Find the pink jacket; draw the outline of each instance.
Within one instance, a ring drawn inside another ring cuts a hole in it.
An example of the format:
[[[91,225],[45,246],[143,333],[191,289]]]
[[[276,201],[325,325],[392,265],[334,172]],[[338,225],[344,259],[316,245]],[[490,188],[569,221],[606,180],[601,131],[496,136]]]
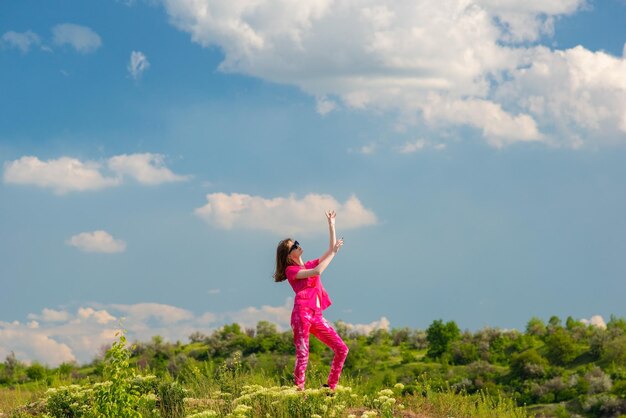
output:
[[[295,277],[300,270],[305,270],[315,268],[319,263],[319,258],[305,262],[304,266],[294,265],[286,267],[286,276],[296,295],[294,303],[294,308],[301,307],[317,308],[317,295],[319,298],[320,304],[320,308],[324,310],[329,307],[332,303],[321,282],[320,276],[314,276],[303,279],[296,279]]]

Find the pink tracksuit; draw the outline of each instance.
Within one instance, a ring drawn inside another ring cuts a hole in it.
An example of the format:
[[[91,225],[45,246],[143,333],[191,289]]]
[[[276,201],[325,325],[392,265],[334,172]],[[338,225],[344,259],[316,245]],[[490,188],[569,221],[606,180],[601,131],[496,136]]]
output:
[[[322,317],[322,311],[332,304],[322,284],[319,276],[315,276],[304,279],[295,279],[296,274],[301,270],[313,268],[319,264],[319,258],[306,262],[304,266],[293,265],[286,268],[286,276],[296,295],[291,320],[291,324],[294,335],[294,342],[296,350],[296,360],[294,372],[295,384],[303,390],[305,381],[305,373],[309,356],[309,334],[312,334],[333,350],[334,355],[327,383],[331,389],[335,388],[339,379],[345,359],[348,353],[348,348],[341,338],[328,322]]]

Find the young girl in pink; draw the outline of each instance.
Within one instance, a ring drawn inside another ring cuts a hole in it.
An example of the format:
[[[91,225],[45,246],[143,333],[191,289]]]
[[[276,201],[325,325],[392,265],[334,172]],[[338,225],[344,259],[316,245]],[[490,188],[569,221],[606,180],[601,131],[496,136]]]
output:
[[[322,311],[331,305],[331,301],[322,284],[320,276],[329,264],[343,244],[343,239],[336,240],[335,229],[335,221],[336,215],[334,211],[327,211],[326,215],[328,222],[330,239],[328,250],[318,259],[302,262],[303,250],[299,243],[289,238],[282,240],[277,247],[276,260],[276,269],[274,276],[276,282],[281,282],[287,279],[296,294],[291,319],[291,326],[293,330],[296,353],[296,359],[294,371],[295,384],[300,390],[304,390],[305,380],[305,375],[309,354],[309,334],[312,334],[333,350],[334,355],[326,386],[334,390],[339,379],[345,359],[348,353],[348,348],[341,338],[328,322],[322,317]]]

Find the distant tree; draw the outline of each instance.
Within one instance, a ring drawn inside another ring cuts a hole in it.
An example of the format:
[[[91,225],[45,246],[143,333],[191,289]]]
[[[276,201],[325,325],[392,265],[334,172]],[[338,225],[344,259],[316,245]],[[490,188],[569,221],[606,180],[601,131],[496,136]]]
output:
[[[541,337],[545,335],[546,331],[546,326],[542,319],[536,317],[532,317],[527,324],[526,329],[526,333],[533,336]]]
[[[547,350],[547,357],[553,364],[560,365],[564,365],[572,361],[577,355],[577,349],[574,341],[571,335],[563,328],[557,328],[545,338],[545,342]]]
[[[454,321],[450,321],[444,324],[442,320],[435,320],[428,328],[426,332],[429,346],[427,355],[432,358],[440,358],[444,353],[448,352],[452,343],[453,342],[460,339],[460,330]]]
[[[528,379],[539,378],[545,376],[549,366],[549,362],[534,349],[530,349],[521,353],[513,355],[511,360],[510,373],[513,377],[521,380]]]
[[[476,361],[480,358],[479,357],[477,346],[473,342],[460,341],[453,341],[450,346],[450,352],[452,356],[452,363],[459,365],[466,365]]]
[[[547,333],[552,333],[556,331],[558,329],[562,328],[562,323],[561,319],[557,316],[553,316],[549,319],[547,327]]]
[[[428,346],[427,335],[424,330],[412,330],[409,336],[409,344],[412,348],[420,350],[425,348]]]
[[[256,330],[256,336],[260,336],[262,337],[274,335],[278,333],[276,325],[267,321],[260,321],[257,323]]]
[[[400,344],[408,342],[410,331],[411,330],[407,327],[398,329],[396,328],[392,329],[391,335],[392,341],[394,346],[399,346]]]
[[[390,335],[387,330],[382,328],[371,330],[368,336],[368,343],[375,345],[387,345],[390,340]]]
[[[45,379],[47,372],[46,368],[42,365],[36,362],[35,362],[26,368],[26,374],[30,380],[35,381],[39,381]]]
[[[12,350],[6,357],[4,363],[4,373],[3,380],[7,382],[13,382],[19,373],[21,368],[23,371],[23,366],[19,360],[16,357]]]
[[[623,367],[626,366],[626,335],[624,335],[619,337],[605,343],[603,351],[601,355],[601,360],[603,364],[609,365],[614,364],[614,365]]]
[[[605,345],[611,340],[609,333],[605,330],[594,326],[591,326],[589,330],[589,335],[588,339],[589,349],[590,353],[596,360],[599,359],[604,352]]]
[[[598,367],[594,366],[593,368],[586,373],[583,378],[588,383],[587,390],[588,394],[596,394],[606,392],[612,390],[612,381],[611,377]]]
[[[207,335],[198,331],[194,332],[189,336],[189,339],[191,343],[195,343],[204,342],[208,337]]]
[[[76,363],[72,362],[64,362],[57,367],[57,371],[60,376],[65,378],[69,377],[72,373],[77,367]]]
[[[607,330],[614,332],[614,331],[619,330],[620,330],[622,334],[626,334],[626,319],[618,317],[614,315],[611,315],[609,322],[607,324]]]

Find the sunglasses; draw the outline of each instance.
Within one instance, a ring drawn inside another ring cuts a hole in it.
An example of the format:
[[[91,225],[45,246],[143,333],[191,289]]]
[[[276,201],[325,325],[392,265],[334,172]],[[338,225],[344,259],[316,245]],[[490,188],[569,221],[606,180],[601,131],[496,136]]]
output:
[[[298,241],[294,241],[294,242],[288,253],[288,255],[294,250],[298,248],[299,248],[299,243]]]

